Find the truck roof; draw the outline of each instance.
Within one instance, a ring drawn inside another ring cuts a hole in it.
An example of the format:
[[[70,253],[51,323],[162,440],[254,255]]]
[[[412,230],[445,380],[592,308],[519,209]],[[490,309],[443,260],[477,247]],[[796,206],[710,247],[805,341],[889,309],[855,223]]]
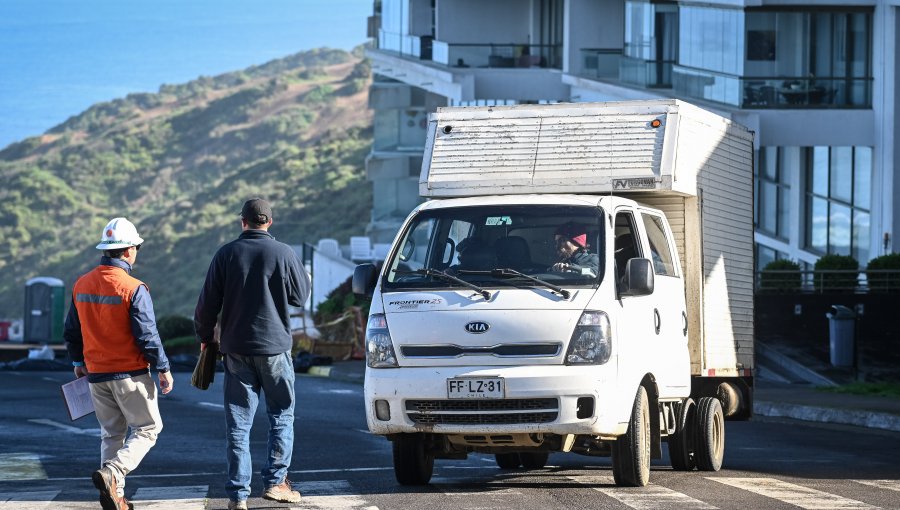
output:
[[[420,183],[420,195],[427,197],[451,197],[508,194],[553,193],[589,193],[600,194],[656,191],[671,194],[696,195],[698,177],[706,162],[705,156],[715,152],[732,154],[736,160],[745,156],[744,146],[752,143],[752,133],[743,126],[687,103],[673,100],[478,107],[446,107],[430,115]]]

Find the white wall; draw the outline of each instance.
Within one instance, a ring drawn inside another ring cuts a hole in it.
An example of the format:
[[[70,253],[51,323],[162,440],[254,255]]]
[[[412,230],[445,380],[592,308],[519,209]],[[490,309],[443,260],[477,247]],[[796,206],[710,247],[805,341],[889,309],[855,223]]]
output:
[[[624,37],[624,2],[620,0],[568,0],[565,5],[564,24],[565,37],[564,41],[565,51],[563,69],[567,73],[578,74],[581,70],[581,61],[580,50],[586,48],[622,48]]]
[[[502,44],[522,44],[529,43],[529,28],[531,20],[531,2],[519,0],[443,0],[436,3],[436,39],[449,43]]]
[[[313,256],[313,272],[312,276],[313,284],[313,291],[311,299],[311,305],[314,311],[320,303],[324,301],[329,293],[349,278],[353,274],[356,264],[348,260],[321,253],[314,251]]]

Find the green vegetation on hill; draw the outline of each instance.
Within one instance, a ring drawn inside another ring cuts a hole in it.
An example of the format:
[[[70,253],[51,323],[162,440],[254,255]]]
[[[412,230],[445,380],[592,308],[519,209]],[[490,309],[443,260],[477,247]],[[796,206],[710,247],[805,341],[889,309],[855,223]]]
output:
[[[163,85],[158,94],[134,94],[106,103],[98,104],[38,137],[29,138],[0,151],[0,281],[0,318],[21,316],[25,281],[37,275],[63,278],[69,290],[75,278],[95,265],[100,253],[94,249],[105,221],[123,215],[134,221],[145,241],[133,274],[150,285],[158,314],[191,314],[209,262],[217,247],[239,235],[238,213],[244,199],[263,195],[273,203],[275,222],[271,231],[280,241],[296,244],[330,236],[342,240],[362,232],[371,210],[371,189],[365,179],[364,159],[371,146],[371,117],[366,107],[369,72],[368,63],[342,50],[318,49],[216,77],[202,77],[184,85]]]

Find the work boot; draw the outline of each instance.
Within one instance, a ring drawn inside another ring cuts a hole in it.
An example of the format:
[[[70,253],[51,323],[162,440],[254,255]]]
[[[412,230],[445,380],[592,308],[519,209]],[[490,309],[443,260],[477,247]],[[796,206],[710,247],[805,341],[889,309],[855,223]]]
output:
[[[238,501],[231,500],[233,501],[229,501],[228,510],[248,510],[248,508],[246,500]]]
[[[109,467],[104,467],[92,473],[92,480],[100,495],[100,502],[103,510],[132,510],[133,506],[127,500],[124,496],[119,496],[119,492],[118,483],[114,474]]]
[[[293,489],[291,483],[286,477],[283,482],[280,484],[269,487],[265,490],[263,497],[270,500],[288,503],[299,503],[301,500],[301,493]]]

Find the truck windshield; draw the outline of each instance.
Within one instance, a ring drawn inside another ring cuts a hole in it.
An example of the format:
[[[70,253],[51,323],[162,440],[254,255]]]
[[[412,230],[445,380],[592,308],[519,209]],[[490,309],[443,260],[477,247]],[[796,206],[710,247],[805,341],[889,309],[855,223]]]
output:
[[[494,206],[449,208],[421,211],[403,232],[400,248],[387,263],[388,270],[382,286],[386,289],[466,287],[463,282],[483,288],[498,287],[597,286],[602,280],[604,251],[603,240],[603,214],[599,208],[587,206],[537,205]],[[453,277],[443,277],[434,271],[442,272]]]

